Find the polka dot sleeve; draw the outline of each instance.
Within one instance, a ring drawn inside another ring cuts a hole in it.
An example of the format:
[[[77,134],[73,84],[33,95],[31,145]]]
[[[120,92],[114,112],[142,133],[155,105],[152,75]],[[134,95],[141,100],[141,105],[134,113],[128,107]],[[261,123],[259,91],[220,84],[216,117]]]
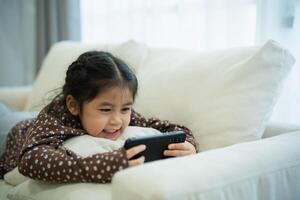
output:
[[[126,157],[123,149],[117,150],[112,152],[94,155],[89,157],[83,158],[68,150],[61,147],[55,148],[48,145],[41,145],[23,153],[19,163],[19,171],[24,175],[34,179],[50,182],[62,183],[73,182],[89,182],[106,183],[111,182],[112,176],[118,171],[128,166]]]
[[[0,178],[3,178],[4,174],[14,169],[17,165],[17,163],[19,156],[20,151],[24,142],[26,138],[26,132],[34,120],[35,119],[29,119],[20,122],[15,125],[9,132],[7,138],[5,146],[5,150],[3,154],[0,159]]]
[[[169,121],[163,120],[163,121],[157,118],[148,118],[148,119],[144,117],[138,113],[134,111],[133,111],[131,116],[131,120],[130,124],[131,126],[150,127],[158,130],[162,132],[178,131],[180,130],[184,131],[187,137],[186,136],[186,141],[187,141],[192,144],[195,148],[198,153],[199,151],[199,146],[190,130],[187,128],[183,126],[175,124],[170,123]]]
[[[125,149],[121,148],[112,152],[97,154],[84,158],[65,148],[62,145],[65,140],[71,137],[86,134],[84,130],[80,128],[80,122],[68,115],[68,113],[61,110],[59,110],[64,108],[54,106],[53,108],[46,108],[40,113],[27,132],[27,137],[21,151],[18,164],[19,170],[22,174],[33,179],[51,182],[61,183],[72,182],[88,182],[107,183],[111,181],[113,175],[120,170],[128,167],[128,162]],[[61,116],[57,116],[59,112]]]

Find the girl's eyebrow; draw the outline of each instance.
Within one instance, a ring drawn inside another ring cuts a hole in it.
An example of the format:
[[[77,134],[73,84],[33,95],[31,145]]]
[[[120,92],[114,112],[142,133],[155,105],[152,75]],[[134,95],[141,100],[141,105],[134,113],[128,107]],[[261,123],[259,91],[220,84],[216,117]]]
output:
[[[102,106],[113,106],[111,107],[115,106],[111,103],[109,102],[103,102],[99,105]],[[129,106],[133,105],[133,102],[129,101],[131,102],[128,102],[122,105],[125,106]]]
[[[133,102],[129,102],[127,103],[126,103],[122,106],[129,106],[133,105]]]

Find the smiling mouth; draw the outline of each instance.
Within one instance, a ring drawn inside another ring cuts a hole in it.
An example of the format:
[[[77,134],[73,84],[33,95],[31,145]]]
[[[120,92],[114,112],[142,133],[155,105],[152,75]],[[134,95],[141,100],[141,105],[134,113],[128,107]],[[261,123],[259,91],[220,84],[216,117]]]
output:
[[[103,130],[104,135],[103,136],[108,139],[113,139],[117,136],[119,135],[121,129],[112,129],[110,130]]]
[[[120,130],[121,129],[117,129],[105,130],[104,128],[103,132],[110,134],[116,133],[116,132]]]

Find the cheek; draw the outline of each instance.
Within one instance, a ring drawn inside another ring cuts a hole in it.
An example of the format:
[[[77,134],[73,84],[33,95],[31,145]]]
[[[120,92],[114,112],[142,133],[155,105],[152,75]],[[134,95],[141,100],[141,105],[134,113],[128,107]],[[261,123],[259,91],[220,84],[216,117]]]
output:
[[[107,119],[105,117],[97,118],[89,118],[87,117],[82,119],[82,124],[84,128],[88,133],[93,135],[98,134],[104,129],[106,122],[107,124]]]
[[[123,125],[125,129],[128,125],[129,125],[131,117],[131,113],[126,115],[125,115],[123,119]]]

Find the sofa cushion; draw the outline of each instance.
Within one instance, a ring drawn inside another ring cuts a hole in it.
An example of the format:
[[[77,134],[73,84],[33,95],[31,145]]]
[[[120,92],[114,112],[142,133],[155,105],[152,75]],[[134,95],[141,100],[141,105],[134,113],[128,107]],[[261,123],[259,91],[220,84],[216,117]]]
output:
[[[25,110],[30,111],[39,111],[52,100],[54,96],[60,92],[64,82],[66,70],[71,63],[76,60],[78,56],[84,52],[94,50],[100,50],[107,51],[112,53],[116,56],[123,59],[135,72],[140,65],[140,63],[144,58],[147,52],[147,49],[144,44],[137,43],[133,41],[129,41],[124,43],[119,44],[103,45],[94,45],[84,44],[77,42],[64,41],[56,44],[51,48],[43,62],[39,73],[33,85],[32,91],[25,106]]]
[[[149,49],[148,55],[138,73],[140,84],[139,94],[135,105],[136,110],[148,116],[155,116],[163,119],[167,119],[173,122],[183,124],[191,129],[200,145],[200,150],[206,150],[225,146],[237,143],[259,139],[262,135],[280,93],[283,81],[287,76],[294,62],[294,59],[289,52],[273,41],[269,41],[264,45],[260,47],[249,47],[229,49],[222,51],[183,55],[161,50]]]

